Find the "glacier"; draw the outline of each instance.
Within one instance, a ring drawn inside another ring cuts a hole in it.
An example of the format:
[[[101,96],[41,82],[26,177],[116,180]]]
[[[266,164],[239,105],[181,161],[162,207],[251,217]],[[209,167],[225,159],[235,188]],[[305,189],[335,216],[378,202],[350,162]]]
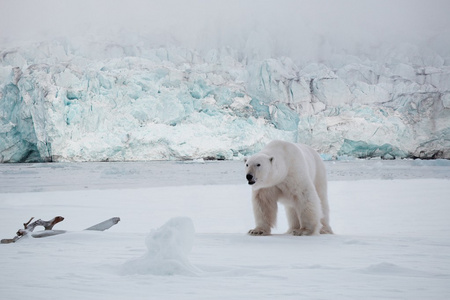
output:
[[[380,157],[385,159],[406,158],[450,158],[450,43],[447,31],[423,42],[383,43],[369,50],[349,51],[328,50],[326,56],[304,57],[287,52],[279,54],[270,42],[271,34],[263,30],[248,33],[243,44],[196,47],[181,43],[162,44],[142,35],[123,38],[83,38],[58,37],[12,44],[4,40],[0,41],[0,162],[191,160],[195,159],[214,160],[240,159],[257,151],[271,140],[278,139],[309,144],[320,152],[324,158],[356,157],[363,158]]]
[[[238,159],[258,150],[271,139],[281,139],[310,144],[320,152],[334,157],[341,156],[396,158],[412,157],[429,158],[450,158],[450,56],[442,58],[434,52],[434,60],[424,63],[425,57],[416,56],[418,49],[409,47],[402,53],[394,52],[395,58],[387,57],[384,61],[363,59],[353,56],[337,57],[322,63],[311,62],[301,67],[287,57],[245,61],[228,49],[213,49],[203,55],[193,49],[177,48],[148,48],[104,43],[95,45],[97,52],[80,49],[63,39],[15,49],[1,50],[0,157],[2,162],[54,161],[96,161],[206,159]]]
[[[238,159],[256,151],[273,138],[310,144],[320,152],[334,157],[341,156],[396,158],[412,157],[429,158],[450,158],[450,57],[442,58],[437,54],[432,66],[420,61],[409,61],[419,51],[414,48],[395,59],[390,57],[383,62],[347,56],[321,63],[315,62],[300,66],[287,57],[263,59],[246,62],[227,49],[214,49],[203,55],[193,49],[175,48],[143,48],[105,44],[95,45],[99,52],[93,58],[91,52],[78,49],[65,40],[57,40],[23,48],[1,50],[0,144],[1,162],[54,161],[97,161],[203,159]]]

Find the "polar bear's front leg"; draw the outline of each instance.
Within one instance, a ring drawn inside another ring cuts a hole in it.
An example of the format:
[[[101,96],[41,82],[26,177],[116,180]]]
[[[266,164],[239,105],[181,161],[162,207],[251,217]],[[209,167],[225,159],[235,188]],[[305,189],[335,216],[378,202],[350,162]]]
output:
[[[275,226],[277,213],[277,202],[279,195],[279,190],[274,187],[270,188],[265,188],[257,190],[252,192],[252,199],[256,228],[249,230],[248,234],[253,235],[270,235],[271,231],[271,228]]]

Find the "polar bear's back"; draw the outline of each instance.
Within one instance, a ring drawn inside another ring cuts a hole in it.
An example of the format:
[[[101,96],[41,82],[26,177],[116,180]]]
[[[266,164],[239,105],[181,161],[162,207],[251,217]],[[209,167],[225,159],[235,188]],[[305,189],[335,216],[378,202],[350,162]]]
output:
[[[261,151],[271,155],[282,157],[286,164],[285,168],[300,168],[307,171],[308,177],[316,183],[319,180],[326,180],[326,170],[322,159],[316,151],[308,145],[288,142],[279,140],[276,140],[271,142]]]

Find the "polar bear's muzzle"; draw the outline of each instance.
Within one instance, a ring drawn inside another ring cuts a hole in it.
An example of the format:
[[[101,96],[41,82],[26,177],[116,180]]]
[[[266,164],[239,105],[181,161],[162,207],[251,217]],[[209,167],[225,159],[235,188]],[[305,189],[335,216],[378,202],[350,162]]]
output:
[[[246,176],[246,178],[248,182],[249,185],[252,185],[256,182],[252,174],[248,173]]]

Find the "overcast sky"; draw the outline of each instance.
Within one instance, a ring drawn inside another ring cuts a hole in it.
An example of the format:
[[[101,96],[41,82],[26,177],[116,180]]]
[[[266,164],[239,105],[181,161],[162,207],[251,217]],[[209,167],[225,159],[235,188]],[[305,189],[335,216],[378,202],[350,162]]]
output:
[[[191,47],[212,47],[221,46],[242,47],[255,31],[260,40],[254,41],[255,45],[271,43],[279,51],[289,48],[290,52],[309,48],[314,49],[318,44],[329,43],[336,47],[372,46],[380,42],[405,41],[410,42],[422,41],[450,29],[450,0],[317,0],[313,1],[293,0],[275,0],[271,1],[243,0],[181,0],[147,1],[129,0],[0,0],[0,48],[17,40],[37,40],[54,36],[113,36],[119,32],[124,36],[145,36],[157,44],[163,45],[171,43]]]

